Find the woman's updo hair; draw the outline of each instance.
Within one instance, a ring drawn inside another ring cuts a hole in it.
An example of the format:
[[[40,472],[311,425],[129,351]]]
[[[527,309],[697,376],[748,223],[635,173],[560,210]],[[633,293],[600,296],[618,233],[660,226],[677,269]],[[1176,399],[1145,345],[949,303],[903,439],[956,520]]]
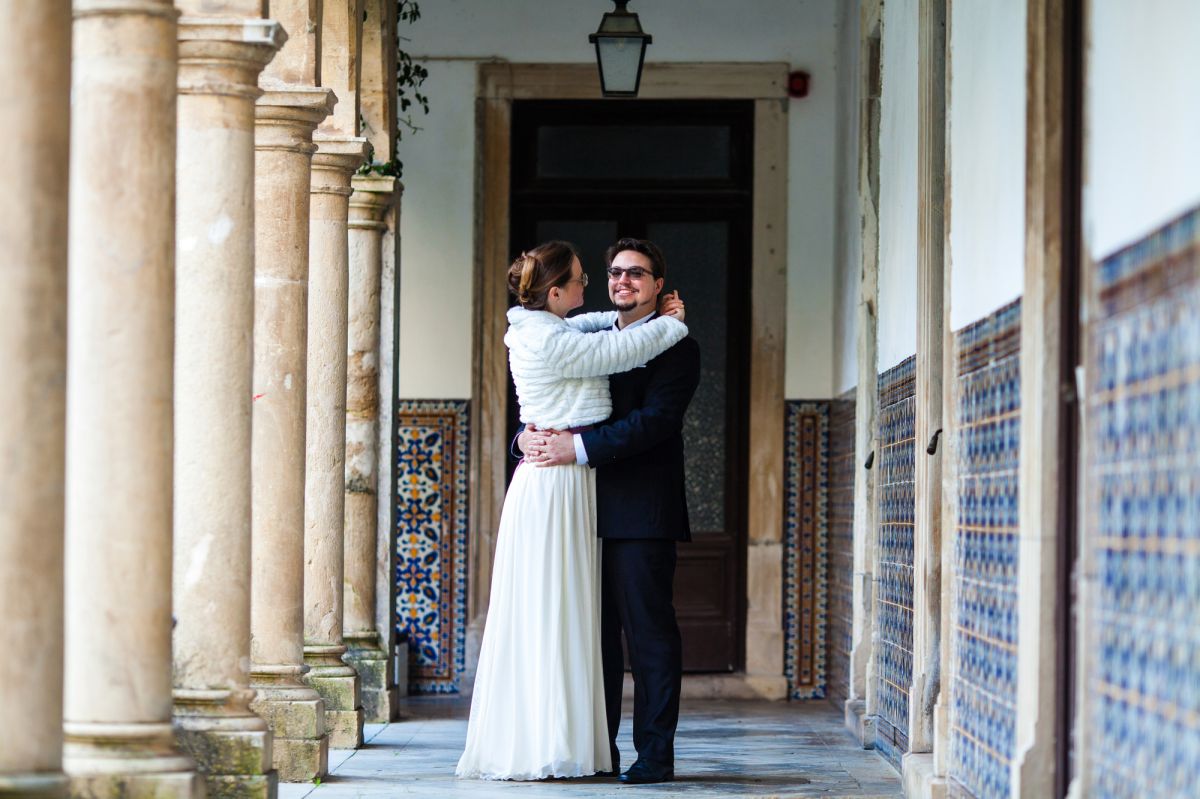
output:
[[[573,259],[579,257],[575,247],[567,242],[554,240],[546,242],[518,256],[508,270],[508,287],[522,307],[528,310],[545,310],[550,288],[564,286],[571,278]]]

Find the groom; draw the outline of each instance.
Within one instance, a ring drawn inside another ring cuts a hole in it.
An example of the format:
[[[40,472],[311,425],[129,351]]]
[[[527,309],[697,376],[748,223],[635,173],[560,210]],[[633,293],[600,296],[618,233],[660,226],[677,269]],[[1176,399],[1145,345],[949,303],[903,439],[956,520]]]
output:
[[[607,720],[614,772],[619,771],[619,758],[615,743],[620,721],[624,668],[621,635],[626,639],[634,685],[633,741],[639,757],[619,779],[627,783],[657,783],[674,779],[674,736],[678,720],[682,671],[681,639],[672,602],[677,542],[690,540],[684,481],[683,417],[699,382],[699,347],[693,339],[687,337],[643,366],[609,377],[613,415],[603,424],[579,434],[524,432],[519,442],[528,459],[540,465],[585,464],[596,469],[598,535],[603,539],[601,638]],[[618,313],[617,329],[624,330],[647,321],[654,316],[664,284],[665,262],[659,247],[648,241],[624,237],[606,252],[609,297]]]

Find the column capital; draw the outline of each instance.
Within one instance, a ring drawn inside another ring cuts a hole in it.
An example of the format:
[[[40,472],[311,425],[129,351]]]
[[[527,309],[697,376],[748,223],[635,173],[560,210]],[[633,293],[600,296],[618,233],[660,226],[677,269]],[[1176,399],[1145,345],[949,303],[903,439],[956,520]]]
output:
[[[182,42],[187,41],[220,41],[243,44],[268,46],[274,49],[280,49],[288,38],[287,33],[277,21],[270,19],[252,18],[248,19],[236,18],[185,16],[179,18],[178,40]]]
[[[390,194],[396,191],[403,192],[403,185],[396,177],[376,174],[367,174],[365,175],[355,175],[352,180],[352,185],[356,193],[361,192],[375,194]]]
[[[255,150],[287,150],[307,154],[313,153],[316,147],[311,140],[317,124],[331,112],[336,102],[336,98],[331,90],[319,87],[291,86],[267,86],[260,82],[263,91],[255,105],[256,133]]]
[[[348,226],[352,229],[372,229],[385,230],[386,226],[382,221],[384,214],[392,204],[394,195],[403,190],[403,186],[395,177],[378,175],[354,175],[351,180],[352,193],[350,197]]]
[[[316,150],[313,156],[313,178],[311,189],[312,193],[333,193],[349,197],[352,192],[350,183],[352,175],[366,159],[368,151],[368,143],[365,137],[351,137],[331,136],[316,132],[313,137]]]
[[[264,19],[233,19],[184,16],[180,18],[178,26],[179,65],[178,88],[180,94],[221,95],[257,99],[262,93],[257,81],[259,74],[287,39],[286,33],[276,21]]]

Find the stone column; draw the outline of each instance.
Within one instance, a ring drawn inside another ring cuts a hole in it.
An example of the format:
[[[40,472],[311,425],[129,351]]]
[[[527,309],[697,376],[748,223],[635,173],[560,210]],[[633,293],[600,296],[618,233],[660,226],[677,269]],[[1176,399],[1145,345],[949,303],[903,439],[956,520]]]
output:
[[[271,765],[271,736],[266,723],[249,709],[251,502],[251,389],[254,292],[254,119],[259,73],[287,36],[272,20],[184,16],[179,23],[179,71],[176,248],[175,437],[174,690],[175,718],[181,746],[194,757],[212,796],[275,796],[277,776]]]
[[[311,669],[306,679],[324,698],[326,723],[333,748],[356,748],[361,745],[363,718],[357,674],[341,657],[348,651],[343,641],[344,506],[345,478],[348,279],[348,199],[351,193],[351,176],[366,158],[366,139],[351,137],[334,137],[316,133],[317,150],[312,159],[310,259],[310,300],[308,310],[307,456],[304,507],[305,537],[304,603],[304,659]]]
[[[273,732],[273,763],[283,781],[308,781],[327,773],[328,747],[321,696],[305,683],[303,607],[306,352],[310,173],[314,128],[332,109],[335,99],[329,89],[278,86],[265,92],[256,105],[255,148],[255,260],[252,466],[251,685],[258,693],[250,707],[267,721]]]
[[[171,643],[174,259],[176,123],[176,10],[168,0],[75,0],[70,188],[66,526],[66,685],[64,707],[64,766],[73,796],[189,797],[202,789],[192,759],[176,750],[172,724]]]
[[[393,199],[395,177],[374,176],[354,176],[349,204],[349,283],[346,411],[344,637],[349,650],[346,659],[358,673],[365,722],[388,722],[398,699],[396,690],[389,691],[388,659],[374,621],[377,544],[377,498],[379,401],[380,293],[383,235],[387,227],[383,218]]]
[[[0,120],[11,141],[0,153],[0,173],[18,189],[0,193],[0,238],[7,252],[0,264],[0,413],[0,452],[5,453],[0,479],[0,607],[5,608],[5,654],[0,660],[0,725],[5,742],[0,748],[0,797],[62,797],[67,785],[62,770],[63,499],[65,416],[67,245],[62,233],[67,224],[71,14],[70,0],[29,3],[24,0],[0,0],[0,72],[8,76],[0,103]]]
[[[946,168],[946,0],[918,0],[918,298],[915,424],[912,680],[909,689],[909,753],[904,756],[905,772],[916,772],[924,783],[936,782],[943,792],[945,788],[933,774],[934,708],[943,686],[939,659],[942,646],[942,485],[945,445],[939,434],[943,428],[943,345],[953,346],[953,337],[944,343],[944,299],[949,296],[944,290],[944,215]]]

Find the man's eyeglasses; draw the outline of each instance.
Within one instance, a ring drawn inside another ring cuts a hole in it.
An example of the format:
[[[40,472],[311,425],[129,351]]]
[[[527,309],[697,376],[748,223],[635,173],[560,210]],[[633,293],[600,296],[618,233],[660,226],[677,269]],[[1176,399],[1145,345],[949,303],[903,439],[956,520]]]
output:
[[[606,271],[611,281],[619,281],[623,276],[627,276],[632,280],[639,280],[645,277],[653,274],[652,271],[639,267],[622,268],[620,267],[609,267]]]

